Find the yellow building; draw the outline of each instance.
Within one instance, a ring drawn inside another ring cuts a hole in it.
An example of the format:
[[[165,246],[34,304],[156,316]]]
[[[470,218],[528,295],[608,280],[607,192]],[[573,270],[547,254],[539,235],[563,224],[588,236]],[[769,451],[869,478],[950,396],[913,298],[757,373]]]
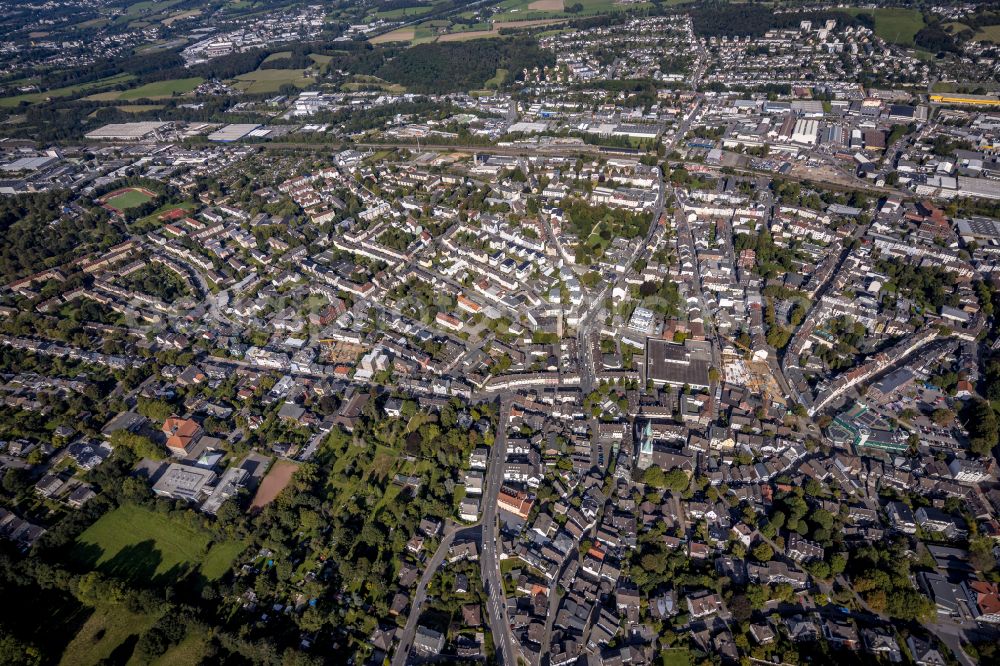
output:
[[[1000,106],[1000,99],[994,97],[982,95],[965,95],[964,94],[931,94],[930,97],[931,102],[941,104],[975,105],[978,106]]]

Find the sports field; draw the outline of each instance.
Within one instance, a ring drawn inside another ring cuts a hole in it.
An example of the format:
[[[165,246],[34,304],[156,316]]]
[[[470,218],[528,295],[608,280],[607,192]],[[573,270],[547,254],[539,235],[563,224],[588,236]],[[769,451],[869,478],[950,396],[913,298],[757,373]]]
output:
[[[155,193],[141,188],[126,188],[109,194],[103,197],[102,201],[105,206],[115,211],[120,212],[140,206],[156,198]]]
[[[136,505],[126,504],[105,515],[80,535],[73,550],[73,558],[108,574],[130,580],[147,582],[159,577],[176,579],[193,570],[197,570],[208,580],[216,579],[224,575],[240,551],[240,544],[224,542],[210,545],[211,541],[209,534],[169,516]]]

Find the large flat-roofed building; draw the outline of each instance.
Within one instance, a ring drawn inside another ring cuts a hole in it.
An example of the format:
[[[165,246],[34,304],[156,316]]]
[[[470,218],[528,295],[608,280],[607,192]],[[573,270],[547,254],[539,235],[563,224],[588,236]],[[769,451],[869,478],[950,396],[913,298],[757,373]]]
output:
[[[86,139],[92,140],[115,141],[139,141],[151,138],[157,132],[170,124],[158,121],[144,121],[142,122],[112,123],[91,131],[85,135]]]
[[[646,344],[646,378],[658,386],[668,385],[679,387],[688,386],[694,389],[706,389],[710,387],[709,372],[711,365],[711,346],[709,342],[688,340],[681,344],[659,339],[649,338]]]
[[[223,503],[230,498],[235,496],[246,482],[250,475],[248,471],[241,467],[232,467],[227,470],[223,474],[215,488],[203,504],[201,508],[204,512],[214,515]]]
[[[215,481],[216,475],[213,471],[176,463],[172,463],[153,486],[153,492],[160,496],[192,502],[199,501],[203,495],[207,493],[211,484]]]
[[[214,132],[207,136],[208,140],[220,142],[232,142],[243,138],[258,128],[259,124],[229,124]]]

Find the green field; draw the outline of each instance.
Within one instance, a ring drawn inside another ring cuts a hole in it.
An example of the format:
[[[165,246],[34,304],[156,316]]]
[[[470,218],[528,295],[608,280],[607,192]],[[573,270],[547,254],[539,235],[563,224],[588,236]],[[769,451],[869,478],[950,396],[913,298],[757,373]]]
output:
[[[406,90],[404,86],[397,84],[390,83],[380,78],[374,76],[356,75],[351,77],[350,81],[345,82],[341,86],[342,90],[351,91],[364,90],[371,89],[376,87],[384,91],[392,93],[402,93]]]
[[[60,662],[61,666],[87,666],[109,661],[112,655],[132,637],[136,637],[150,628],[158,618],[158,614],[136,614],[129,612],[125,605],[109,605],[96,609],[65,649]],[[125,663],[123,658],[122,661],[112,663]]]
[[[925,26],[922,15],[917,9],[891,8],[868,9],[858,8],[852,8],[845,11],[853,15],[864,13],[872,15],[875,21],[875,34],[887,42],[902,45],[913,45],[915,34]]]
[[[612,0],[564,0],[564,8],[579,3],[583,8],[580,12],[572,13],[557,9],[543,9],[545,4],[536,0],[505,0],[499,4],[501,12],[493,16],[493,22],[521,21],[550,18],[581,17],[647,8],[651,5],[647,3],[620,4]],[[668,4],[679,4],[676,2]]]
[[[978,41],[990,41],[997,44],[1000,44],[1000,25],[990,25],[982,28],[976,33],[974,39]]]
[[[164,104],[127,104],[109,108],[115,108],[122,112],[131,113],[140,113],[160,110],[164,108]]]
[[[292,55],[292,51],[282,51],[273,53],[267,56],[263,62],[268,63],[275,62],[281,60],[285,60],[290,59]]]
[[[305,70],[294,69],[290,70],[280,69],[262,69],[237,76],[234,86],[244,92],[252,94],[275,93],[285,84],[290,84],[300,88],[303,88],[315,82],[313,78],[305,74]]]
[[[175,95],[181,95],[189,93],[204,81],[200,76],[180,79],[170,79],[151,83],[123,91],[111,91],[88,96],[88,100],[109,101],[130,101],[142,99],[149,99],[153,100],[169,98]]]
[[[111,575],[130,580],[147,582],[156,579],[176,580],[192,570],[210,580],[223,576],[239,552],[241,545],[228,542],[213,544],[209,535],[174,518],[134,505],[124,505],[102,517],[79,536],[73,552],[75,559]]]
[[[484,83],[484,87],[488,89],[491,88],[497,88],[505,81],[509,73],[508,69],[498,68],[495,75]]]
[[[121,211],[141,206],[150,201],[154,198],[144,192],[130,189],[108,199],[104,202],[109,206],[117,210]]]
[[[393,21],[408,18],[418,17],[435,10],[433,6],[428,5],[422,6],[407,7],[384,11],[378,11],[374,13],[374,16],[380,19]]]
[[[78,84],[36,93],[27,93],[8,97],[0,98],[0,107],[15,107],[24,102],[31,104],[42,102],[50,98],[65,97],[128,83],[136,78],[131,74],[118,74],[113,76],[86,83]]]

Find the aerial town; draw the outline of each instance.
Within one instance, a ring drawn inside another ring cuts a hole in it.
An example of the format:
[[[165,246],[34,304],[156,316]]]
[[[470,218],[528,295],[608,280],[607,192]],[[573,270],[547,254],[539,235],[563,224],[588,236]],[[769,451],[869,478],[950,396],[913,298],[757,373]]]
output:
[[[110,664],[632,666],[849,664],[1000,665],[1000,7],[990,0],[849,3],[699,0],[347,0],[326,5],[282,0],[15,0],[0,24],[0,583],[0,663],[25,666]]]

